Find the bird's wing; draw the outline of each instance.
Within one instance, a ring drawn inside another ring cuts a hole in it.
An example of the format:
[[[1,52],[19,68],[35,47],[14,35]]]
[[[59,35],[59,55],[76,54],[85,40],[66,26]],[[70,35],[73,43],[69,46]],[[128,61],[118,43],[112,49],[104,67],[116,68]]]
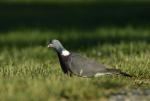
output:
[[[94,76],[98,73],[102,73],[98,75],[104,75],[102,74],[107,72],[107,70],[104,65],[97,62],[93,60],[86,57],[84,57],[78,54],[74,53],[73,52],[69,58],[69,63],[68,61],[69,66],[68,66],[71,72],[77,75],[86,77],[90,77]]]

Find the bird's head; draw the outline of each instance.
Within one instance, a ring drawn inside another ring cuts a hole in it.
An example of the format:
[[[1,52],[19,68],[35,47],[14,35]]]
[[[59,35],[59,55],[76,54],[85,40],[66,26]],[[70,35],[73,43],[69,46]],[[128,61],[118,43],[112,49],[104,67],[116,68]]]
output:
[[[59,53],[65,56],[69,55],[70,54],[69,51],[66,50],[62,45],[59,40],[53,39],[55,40],[50,41],[48,44],[48,48],[53,48],[54,49]]]
[[[59,52],[61,52],[64,48],[62,45],[59,40],[53,39],[55,40],[50,41],[48,44],[48,48],[52,48]]]

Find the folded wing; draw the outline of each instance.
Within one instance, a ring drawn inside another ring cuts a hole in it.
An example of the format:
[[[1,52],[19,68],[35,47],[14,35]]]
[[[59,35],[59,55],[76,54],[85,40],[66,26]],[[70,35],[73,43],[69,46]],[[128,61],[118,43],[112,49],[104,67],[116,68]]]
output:
[[[73,74],[85,77],[89,77],[108,74],[110,73],[108,72],[106,67],[104,65],[97,62],[93,60],[86,57],[84,57],[78,54],[74,53],[73,52],[69,58],[68,66],[70,70]]]

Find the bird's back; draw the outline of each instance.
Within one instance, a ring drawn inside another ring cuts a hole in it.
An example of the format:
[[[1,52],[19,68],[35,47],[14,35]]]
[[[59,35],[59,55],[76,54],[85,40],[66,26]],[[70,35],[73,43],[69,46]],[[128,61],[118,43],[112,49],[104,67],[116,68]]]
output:
[[[81,55],[76,53],[72,53],[69,57],[68,61],[69,60],[67,64],[68,64],[68,66],[72,73],[73,73],[80,76],[89,77],[95,76],[97,73],[105,73],[107,71],[104,65],[101,64],[93,60],[86,57],[82,56]]]

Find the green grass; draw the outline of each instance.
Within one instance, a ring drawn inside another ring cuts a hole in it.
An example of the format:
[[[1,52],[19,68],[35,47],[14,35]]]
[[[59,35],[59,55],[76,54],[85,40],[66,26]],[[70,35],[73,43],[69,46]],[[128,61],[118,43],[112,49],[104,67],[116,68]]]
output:
[[[66,100],[70,101],[74,101],[81,100],[79,101],[96,100],[106,100],[111,94],[119,92],[122,90],[127,90],[139,88],[140,89],[150,89],[150,51],[149,36],[150,30],[147,28],[137,28],[129,27],[119,28],[112,27],[108,28],[99,28],[92,31],[76,30],[75,29],[58,31],[42,30],[35,29],[29,30],[20,30],[4,32],[0,32],[0,85],[0,99],[4,101],[5,100],[13,100],[17,101],[24,100],[35,100],[35,101],[39,100],[62,101]],[[80,53],[94,59],[99,62],[103,63],[111,67],[117,68],[134,76],[133,78],[129,78],[118,76],[104,76],[97,78],[84,78],[73,76],[74,77],[69,77],[63,74],[60,68],[57,57],[56,53],[54,51],[47,48],[47,41],[54,38],[62,40],[67,49]]]
[[[41,2],[52,3],[76,3],[74,2],[81,3],[85,3],[90,2],[88,3],[95,2],[149,2],[149,0],[3,0],[0,2],[6,2],[10,3],[15,2],[31,3]]]

